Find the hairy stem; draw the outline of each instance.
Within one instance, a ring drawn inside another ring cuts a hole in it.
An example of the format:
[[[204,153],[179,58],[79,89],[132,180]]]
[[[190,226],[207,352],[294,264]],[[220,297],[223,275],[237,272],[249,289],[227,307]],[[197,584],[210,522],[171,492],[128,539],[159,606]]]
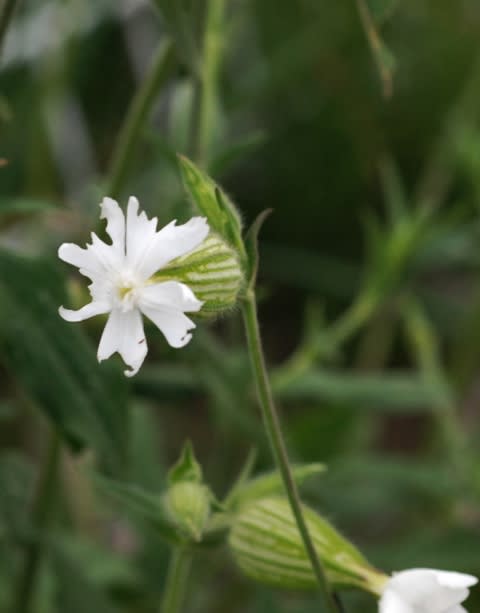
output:
[[[177,548],[172,551],[170,563],[168,571],[163,599],[160,611],[163,613],[178,613],[181,609],[184,600],[185,592],[185,587],[191,564],[191,553],[183,548]]]
[[[246,297],[242,307],[244,322],[248,344],[251,363],[256,384],[258,397],[264,424],[277,466],[281,474],[285,490],[302,539],[307,553],[310,559],[313,571],[317,579],[320,596],[325,611],[336,613],[337,607],[328,586],[324,571],[314,546],[306,524],[297,487],[293,477],[279,420],[273,400],[266,368],[259,329],[255,295],[252,290]]]

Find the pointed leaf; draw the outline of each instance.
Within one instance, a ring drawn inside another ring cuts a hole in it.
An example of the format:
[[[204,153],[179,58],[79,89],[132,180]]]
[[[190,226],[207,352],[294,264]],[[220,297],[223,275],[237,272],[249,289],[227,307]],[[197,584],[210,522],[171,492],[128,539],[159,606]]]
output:
[[[258,245],[258,236],[261,228],[266,219],[273,211],[272,209],[267,209],[260,213],[257,217],[249,229],[245,239],[245,243],[248,260],[248,272],[247,277],[248,289],[253,289],[255,284],[258,271],[259,262]]]
[[[229,500],[229,506],[231,507],[243,505],[249,502],[278,494],[283,493],[284,489],[283,481],[279,472],[275,470],[255,478],[249,481],[242,487],[237,490]],[[293,477],[296,483],[300,486],[309,478],[325,471],[326,467],[324,464],[316,463],[300,466],[293,466],[292,471]]]

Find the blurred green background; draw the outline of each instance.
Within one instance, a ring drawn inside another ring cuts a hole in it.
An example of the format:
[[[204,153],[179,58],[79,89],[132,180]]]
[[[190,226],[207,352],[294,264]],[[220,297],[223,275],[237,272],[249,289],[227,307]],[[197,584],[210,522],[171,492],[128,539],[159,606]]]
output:
[[[87,302],[86,282],[56,260],[56,250],[64,240],[84,244],[98,224],[98,203],[106,193],[123,203],[133,193],[145,210],[163,223],[192,214],[179,177],[175,151],[199,157],[192,139],[201,92],[195,74],[208,59],[204,45],[207,37],[214,48],[202,162],[234,198],[248,226],[265,207],[275,209],[262,230],[259,290],[262,332],[288,445],[295,462],[325,461],[329,471],[304,486],[304,497],[362,549],[374,565],[388,571],[420,565],[480,574],[480,469],[478,408],[480,384],[480,4],[475,0],[369,0],[372,31],[364,29],[356,1],[254,0],[22,0],[3,39],[0,72],[0,611],[21,611],[10,604],[25,579],[25,560],[39,549],[32,612],[151,613],[158,609],[169,550],[148,526],[96,492],[87,468],[96,461],[97,469],[159,493],[185,439],[192,439],[207,481],[221,498],[236,478],[251,446],[259,449],[258,472],[273,465],[260,424],[239,315],[235,312],[213,323],[200,322],[191,344],[181,352],[169,350],[158,331],[151,329],[148,360],[133,381],[125,381],[119,359],[98,366],[94,355],[103,323],[99,318],[75,327],[60,320],[57,305]],[[271,592],[241,577],[224,546],[196,556],[185,610],[195,612],[307,612],[317,610],[308,595]],[[153,84],[145,114],[123,168],[118,170],[125,120],[149,79],[153,56],[168,39],[174,42],[163,76]],[[62,440],[60,471],[47,509],[33,502],[54,429]],[[351,592],[341,594],[346,611],[375,611],[375,599]],[[223,6],[223,15],[210,31],[205,24],[211,2]],[[472,594],[468,610],[480,608],[480,595]],[[368,36],[377,36],[380,48],[372,54]]]

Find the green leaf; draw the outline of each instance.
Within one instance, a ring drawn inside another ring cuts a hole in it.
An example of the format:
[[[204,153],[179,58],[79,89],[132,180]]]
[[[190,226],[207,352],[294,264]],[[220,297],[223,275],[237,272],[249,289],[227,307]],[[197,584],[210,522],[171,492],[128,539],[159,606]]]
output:
[[[313,370],[300,375],[286,384],[276,385],[274,380],[274,391],[282,401],[314,399],[327,402],[344,404],[356,409],[404,413],[418,413],[431,411],[445,395],[445,388],[438,384],[427,383],[417,375],[398,372],[377,374],[359,374],[320,370]]]
[[[272,209],[267,209],[260,213],[257,217],[249,229],[245,238],[245,243],[248,261],[248,269],[247,280],[249,289],[253,289],[255,285],[258,271],[259,260],[258,247],[258,236],[261,228],[267,217],[272,213]]]
[[[242,486],[237,488],[229,497],[227,503],[230,508],[244,505],[247,503],[274,495],[280,494],[284,492],[284,487],[282,478],[279,472],[275,470],[248,481]],[[326,469],[325,464],[315,463],[305,465],[292,467],[292,474],[294,479],[299,487],[309,478],[324,472]]]
[[[0,201],[0,219],[7,216],[13,216],[36,213],[54,209],[54,205],[50,202],[38,199],[20,198],[9,199],[3,198]]]
[[[249,452],[242,468],[236,480],[230,490],[225,500],[225,506],[228,507],[231,501],[235,496],[237,492],[243,488],[250,478],[252,472],[257,458],[258,453],[256,448],[252,448]]]
[[[58,314],[58,306],[65,302],[63,283],[57,268],[51,261],[42,259],[36,260],[0,251],[0,359],[35,403],[53,423],[70,447],[74,450],[87,446],[95,448],[110,471],[121,471],[124,464],[127,448],[127,416],[125,379],[113,364],[99,365],[92,347],[81,327],[63,321]]]
[[[202,483],[202,469],[195,457],[191,442],[187,441],[182,450],[181,455],[178,461],[170,470],[168,474],[168,481],[170,486],[183,481],[188,481],[196,483]]]
[[[182,537],[179,533],[175,524],[166,512],[162,500],[161,494],[147,492],[141,488],[133,484],[118,482],[95,474],[94,480],[100,491],[120,503],[123,509],[137,518],[147,523],[160,537],[168,542],[173,544],[182,542]]]

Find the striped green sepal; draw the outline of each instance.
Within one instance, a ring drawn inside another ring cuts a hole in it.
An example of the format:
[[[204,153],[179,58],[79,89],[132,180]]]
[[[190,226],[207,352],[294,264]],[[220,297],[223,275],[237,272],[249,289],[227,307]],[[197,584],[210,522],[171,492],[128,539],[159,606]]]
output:
[[[211,233],[198,248],[186,255],[171,261],[156,277],[163,279],[168,278],[184,283],[192,290],[197,298],[204,303],[198,315],[213,316],[234,307],[243,284],[244,278],[235,250],[216,234]]]
[[[283,497],[272,497],[262,499],[248,505],[235,516],[229,536],[229,546],[240,569],[249,577],[261,583],[284,589],[311,590],[318,586],[287,499]],[[315,547],[325,569],[328,581],[334,585],[348,585],[376,592],[378,585],[383,580],[383,576],[373,569],[359,551],[345,539],[325,520],[309,508],[303,506],[306,521]]]

